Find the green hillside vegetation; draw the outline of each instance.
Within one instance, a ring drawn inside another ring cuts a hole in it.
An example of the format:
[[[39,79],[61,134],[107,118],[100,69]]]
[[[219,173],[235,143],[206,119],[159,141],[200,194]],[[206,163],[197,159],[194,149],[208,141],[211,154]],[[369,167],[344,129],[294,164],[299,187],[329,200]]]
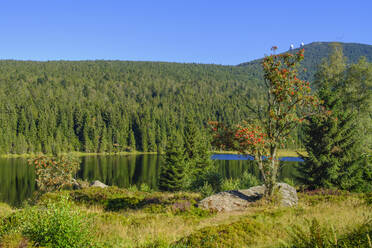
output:
[[[245,68],[213,65],[146,62],[104,61],[82,61],[76,62],[56,61],[50,62],[10,61],[0,61],[0,154],[17,154],[43,152],[48,153],[55,153],[72,151],[95,152],[108,152],[133,150],[146,151],[163,151],[166,145],[166,136],[171,133],[183,133],[185,115],[193,115],[198,127],[203,127],[209,119],[236,122],[249,116],[249,109],[240,103],[259,98],[260,87],[258,78]]]
[[[332,50],[332,46],[333,42],[314,42],[304,46],[300,48],[293,49],[290,53],[296,53],[299,49],[304,48],[305,50],[305,55],[304,59],[301,63],[301,66],[299,70],[302,79],[310,81],[314,81],[314,76],[319,66],[324,59],[328,57]],[[343,53],[347,60],[347,64],[353,64],[358,62],[361,57],[365,57],[368,62],[372,62],[372,45],[361,44],[355,43],[346,43],[336,42],[341,45],[343,49]],[[238,66],[251,68],[249,70],[256,71],[261,71],[261,59],[252,61],[240,64]],[[306,71],[302,70],[306,67]]]
[[[183,134],[186,124],[186,115],[194,116],[196,127],[203,129],[209,120],[223,121],[228,124],[237,123],[251,117],[250,107],[262,104],[264,98],[261,68],[259,60],[240,66],[231,66],[153,62],[108,61],[52,61],[46,62],[2,60],[0,64],[0,154],[19,154],[43,152],[48,154],[75,151],[95,153],[132,151],[155,152],[163,152],[166,146],[168,136],[172,133]],[[305,58],[302,65],[308,69],[302,76],[311,80],[320,60],[329,54],[329,43],[312,43],[305,46]],[[349,62],[355,62],[362,54],[368,61],[372,61],[372,46],[358,44],[344,43],[344,53]],[[298,148],[301,144],[301,133],[299,133],[294,143],[286,148]]]

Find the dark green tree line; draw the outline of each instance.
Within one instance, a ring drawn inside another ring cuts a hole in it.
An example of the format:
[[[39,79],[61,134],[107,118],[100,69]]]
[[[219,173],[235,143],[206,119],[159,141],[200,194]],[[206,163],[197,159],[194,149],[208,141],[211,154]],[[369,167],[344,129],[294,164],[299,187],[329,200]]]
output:
[[[300,167],[302,174],[301,180],[312,188],[339,188],[349,190],[370,190],[371,176],[372,167],[367,160],[369,139],[366,132],[369,128],[370,123],[364,120],[370,118],[368,111],[369,98],[367,97],[370,93],[367,85],[371,83],[372,77],[365,73],[363,80],[357,71],[366,71],[364,59],[348,68],[340,46],[335,46],[333,51],[328,60],[321,65],[316,77],[315,82],[319,87],[318,96],[323,102],[324,107],[330,111],[330,115],[327,119],[316,116],[309,118],[309,123],[305,127],[305,146],[308,153],[308,157],[304,157],[305,165]],[[362,85],[365,90],[357,93]],[[372,69],[371,64],[368,68]]]

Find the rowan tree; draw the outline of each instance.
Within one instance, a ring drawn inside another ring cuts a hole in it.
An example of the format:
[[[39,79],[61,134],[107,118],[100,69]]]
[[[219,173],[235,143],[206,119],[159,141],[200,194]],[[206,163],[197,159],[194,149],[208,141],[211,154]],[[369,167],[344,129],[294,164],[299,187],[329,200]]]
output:
[[[264,72],[264,81],[267,89],[267,93],[265,101],[266,105],[262,106],[251,107],[251,110],[258,116],[257,121],[246,121],[239,125],[227,126],[222,123],[214,122],[210,123],[214,132],[214,139],[213,144],[223,149],[232,149],[244,153],[253,155],[258,164],[266,189],[266,196],[272,197],[277,179],[279,166],[278,153],[278,149],[286,143],[291,137],[291,131],[295,128],[308,117],[316,113],[320,106],[318,98],[312,94],[309,82],[302,80],[297,77],[298,73],[298,64],[304,57],[304,49],[300,49],[296,54],[286,53],[277,55],[273,54],[265,57],[262,63],[262,67]],[[272,47],[275,54],[277,47]]]

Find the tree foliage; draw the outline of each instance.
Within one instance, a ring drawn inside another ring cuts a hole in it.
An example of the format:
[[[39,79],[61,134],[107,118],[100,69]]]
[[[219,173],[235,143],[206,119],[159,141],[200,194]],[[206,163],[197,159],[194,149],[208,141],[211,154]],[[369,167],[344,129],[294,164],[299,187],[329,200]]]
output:
[[[65,187],[71,187],[74,182],[74,177],[80,167],[79,160],[73,157],[69,156],[51,157],[43,156],[39,156],[29,160],[29,165],[35,168],[36,179],[37,185],[39,190],[43,192],[49,192],[61,189]]]
[[[185,161],[183,144],[179,137],[177,135],[170,137],[167,146],[164,160],[164,164],[162,165],[158,184],[159,184],[159,189],[163,191],[178,191],[182,189],[184,180]]]
[[[105,61],[79,61],[75,62],[61,61],[41,62],[0,60],[0,154],[44,153],[53,154],[72,151],[95,152],[107,152],[132,150],[147,151],[164,151],[168,135],[175,133],[182,135],[187,126],[184,120],[187,115],[193,116],[195,126],[202,130],[209,119],[224,120],[228,122],[235,122],[241,118],[247,118],[250,114],[248,108],[239,106],[241,99],[255,101],[262,88],[254,73],[246,69],[229,66],[145,62]]]
[[[304,49],[294,55],[289,53],[277,55],[266,56],[262,63],[264,74],[265,84],[267,89],[266,106],[257,106],[251,109],[257,114],[258,119],[257,123],[249,122],[231,128],[217,122],[212,122],[212,127],[215,132],[214,137],[214,143],[215,145],[229,148],[253,155],[257,161],[264,182],[267,189],[267,195],[272,196],[274,188],[276,184],[279,164],[277,152],[279,147],[284,145],[291,134],[293,129],[310,116],[314,114],[319,104],[318,98],[311,94],[311,90],[309,82],[301,80],[297,77],[298,71],[297,72],[298,63],[304,58]],[[273,47],[274,52],[277,47]]]
[[[367,161],[366,150],[362,146],[368,142],[364,137],[366,129],[362,128],[365,123],[362,121],[369,115],[365,112],[369,99],[365,96],[370,94],[368,91],[357,94],[358,88],[355,84],[362,85],[363,81],[360,78],[360,74],[355,72],[363,69],[357,67],[364,64],[363,60],[347,69],[345,57],[343,56],[342,49],[336,44],[328,60],[323,62],[318,71],[315,82],[319,87],[318,96],[322,101],[324,106],[331,112],[330,117],[326,119],[315,116],[311,117],[304,129],[305,133],[305,147],[309,156],[303,157],[305,164],[299,168],[302,175],[300,179],[311,188],[330,188],[335,187],[348,190],[363,190],[370,179],[371,169]],[[364,75],[368,78],[368,73]],[[359,75],[355,78],[355,74]]]

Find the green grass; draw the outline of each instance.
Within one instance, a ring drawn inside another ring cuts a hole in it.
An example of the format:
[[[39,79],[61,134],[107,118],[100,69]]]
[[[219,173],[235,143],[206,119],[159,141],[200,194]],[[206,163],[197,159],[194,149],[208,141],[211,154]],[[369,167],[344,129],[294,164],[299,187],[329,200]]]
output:
[[[371,198],[370,194],[359,194],[343,192],[319,191],[311,193],[299,193],[299,206],[291,208],[278,207],[263,202],[252,205],[245,211],[225,213],[215,213],[199,209],[195,205],[202,196],[196,193],[182,192],[175,193],[147,192],[109,187],[104,189],[94,188],[46,194],[39,198],[35,206],[28,207],[21,209],[13,209],[5,204],[0,205],[0,219],[9,221],[9,216],[22,216],[23,220],[33,220],[28,222],[39,223],[32,216],[45,215],[41,210],[68,197],[70,207],[62,213],[58,212],[39,219],[48,220],[56,215],[63,224],[63,219],[68,219],[63,213],[73,214],[76,210],[76,223],[80,224],[79,217],[89,220],[92,225],[86,228],[93,234],[94,240],[88,241],[94,243],[96,247],[230,247],[304,247],[314,241],[324,242],[314,238],[320,236],[325,242],[336,240],[349,244],[357,244],[361,247],[369,247],[367,235],[371,232],[371,227],[368,223],[372,214]],[[2,232],[0,240],[0,247],[18,247],[22,243],[27,243],[31,248],[38,239],[22,229],[24,225],[16,217],[4,230],[4,221],[0,226]],[[39,234],[38,226],[47,225],[47,230],[54,230],[61,227],[42,222],[37,225],[31,225],[33,232]],[[62,235],[55,236],[63,241]],[[319,224],[313,226],[313,219]],[[76,225],[68,228],[75,230]],[[299,243],[296,237],[302,237]],[[65,209],[57,203],[58,208]],[[48,236],[56,234],[51,231]]]

